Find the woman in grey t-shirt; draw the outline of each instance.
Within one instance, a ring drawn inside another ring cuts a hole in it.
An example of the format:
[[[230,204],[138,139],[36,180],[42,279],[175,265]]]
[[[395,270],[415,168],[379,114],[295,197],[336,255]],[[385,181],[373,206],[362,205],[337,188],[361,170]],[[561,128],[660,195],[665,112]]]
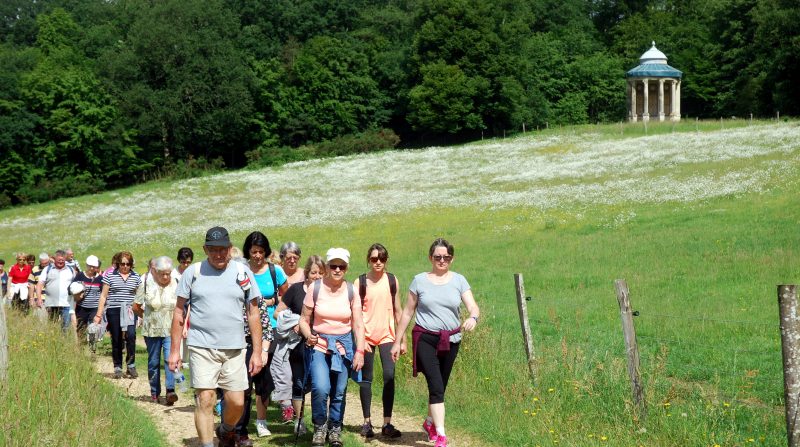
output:
[[[444,395],[461,340],[461,330],[472,331],[479,320],[479,310],[467,281],[463,276],[449,270],[454,257],[454,247],[444,239],[440,238],[434,241],[429,250],[429,257],[432,267],[430,272],[421,273],[415,276],[410,286],[407,301],[398,327],[397,336],[391,351],[393,360],[397,361],[401,353],[401,342],[412,318],[416,312],[416,324],[412,331],[412,358],[414,377],[420,370],[426,376],[429,394],[429,406],[428,415],[422,426],[431,441],[435,441],[435,447],[448,447],[448,441],[445,433],[444,422],[445,416]],[[462,323],[460,317],[460,306],[463,301],[469,313],[469,317]]]

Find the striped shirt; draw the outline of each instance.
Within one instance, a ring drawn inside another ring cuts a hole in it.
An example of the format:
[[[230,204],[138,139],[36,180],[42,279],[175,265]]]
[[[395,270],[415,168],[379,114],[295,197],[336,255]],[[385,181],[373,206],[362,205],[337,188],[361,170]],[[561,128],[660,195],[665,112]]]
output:
[[[83,300],[79,304],[80,307],[91,309],[95,309],[99,307],[99,299],[103,282],[103,276],[99,274],[92,278],[90,278],[83,272],[79,272],[76,276],[75,281],[83,283],[85,292]]]
[[[132,270],[127,279],[123,279],[116,268],[111,273],[104,275],[102,280],[103,284],[109,286],[109,290],[105,308],[119,308],[132,305],[135,297],[136,290],[141,283],[141,278],[139,274]]]

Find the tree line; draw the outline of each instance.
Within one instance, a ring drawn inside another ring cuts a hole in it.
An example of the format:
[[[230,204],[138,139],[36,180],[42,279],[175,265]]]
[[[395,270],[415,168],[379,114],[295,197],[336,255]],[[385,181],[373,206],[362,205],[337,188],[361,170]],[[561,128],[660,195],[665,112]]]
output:
[[[73,0],[3,0],[0,11],[0,207],[93,192],[155,178],[191,176],[206,170],[272,164],[318,156],[360,152],[441,141],[455,141],[553,125],[619,121],[626,119],[625,74],[654,40],[673,66],[683,71],[682,114],[695,117],[800,115],[800,6],[793,0]]]

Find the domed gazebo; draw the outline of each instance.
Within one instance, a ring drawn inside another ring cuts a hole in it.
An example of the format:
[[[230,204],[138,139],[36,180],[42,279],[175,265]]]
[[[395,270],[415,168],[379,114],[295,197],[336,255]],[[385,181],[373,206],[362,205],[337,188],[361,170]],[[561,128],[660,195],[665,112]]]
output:
[[[640,57],[640,64],[626,73],[627,83],[628,113],[629,121],[634,123],[638,120],[649,121],[651,116],[657,115],[659,121],[664,121],[667,115],[671,121],[680,121],[680,88],[682,72],[668,65],[666,56],[656,48],[654,41],[652,47]]]

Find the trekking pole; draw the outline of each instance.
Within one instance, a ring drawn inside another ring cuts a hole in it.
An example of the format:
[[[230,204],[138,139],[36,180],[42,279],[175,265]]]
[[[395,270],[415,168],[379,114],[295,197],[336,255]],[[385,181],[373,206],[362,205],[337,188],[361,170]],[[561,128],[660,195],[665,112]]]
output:
[[[301,406],[298,417],[298,422],[295,428],[295,432],[294,447],[297,447],[297,443],[299,438],[300,425],[303,424],[304,410],[305,405],[306,389],[306,385],[308,381],[309,376],[309,372],[310,354],[309,349],[313,349],[313,347],[304,346],[304,372],[303,376],[302,389]]]

